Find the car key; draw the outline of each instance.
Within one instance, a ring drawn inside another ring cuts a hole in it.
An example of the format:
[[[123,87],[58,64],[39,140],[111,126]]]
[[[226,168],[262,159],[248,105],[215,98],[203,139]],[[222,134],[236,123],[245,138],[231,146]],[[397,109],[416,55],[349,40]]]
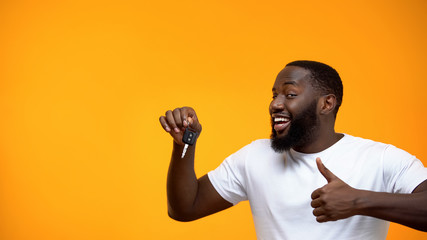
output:
[[[182,140],[185,144],[181,157],[181,158],[185,158],[184,157],[189,145],[193,145],[195,142],[197,138],[198,133],[192,130],[187,127],[184,132]]]

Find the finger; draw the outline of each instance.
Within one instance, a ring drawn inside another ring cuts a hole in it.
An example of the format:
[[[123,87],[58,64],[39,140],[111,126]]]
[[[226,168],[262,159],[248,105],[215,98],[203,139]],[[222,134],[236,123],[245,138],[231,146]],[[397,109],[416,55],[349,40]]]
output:
[[[321,206],[322,206],[323,201],[321,199],[317,198],[318,199],[313,199],[315,200],[311,201],[311,207],[316,208],[320,207]]]
[[[180,131],[177,126],[171,110],[169,110],[165,113],[165,117],[166,121],[170,128],[174,130],[174,132],[178,133]]]
[[[189,116],[187,119],[190,127],[193,129],[198,130],[197,125],[198,127],[197,117],[193,116]]]
[[[317,216],[316,219],[317,222],[321,223],[329,221],[329,218],[325,215],[319,215],[321,216]]]
[[[202,128],[198,120],[198,118],[193,108],[188,107],[187,110],[187,122],[191,129],[195,130],[199,133],[201,132]]]
[[[166,132],[170,132],[171,130],[171,129],[167,123],[166,120],[165,116],[161,116],[159,119],[161,125]]]
[[[313,215],[317,217],[324,215],[325,215],[326,212],[325,211],[323,208],[315,208],[313,211]]]
[[[313,192],[311,195],[311,199],[314,199],[312,200],[319,198],[321,194],[320,195],[321,189],[319,189],[321,188],[317,189],[314,191]]]
[[[325,178],[328,182],[328,183],[337,178],[330,170],[325,167],[320,158],[316,158],[316,163],[318,168],[320,172]]]
[[[188,119],[189,118],[188,115],[188,109],[186,107],[182,107],[184,108],[181,108],[181,120],[183,124],[184,129],[185,128],[189,126]]]
[[[174,130],[178,133],[183,126],[181,116],[181,109],[177,108],[173,110],[173,115],[178,131]]]

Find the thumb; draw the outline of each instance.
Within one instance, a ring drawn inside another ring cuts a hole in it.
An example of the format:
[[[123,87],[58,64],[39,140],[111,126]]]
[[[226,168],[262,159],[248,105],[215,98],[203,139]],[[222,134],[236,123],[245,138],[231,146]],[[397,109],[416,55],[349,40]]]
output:
[[[193,117],[187,117],[187,122],[189,127],[194,130],[199,134],[201,133],[202,129],[202,128],[196,116],[191,116]]]
[[[187,117],[187,122],[189,127],[195,130],[196,130],[196,125],[194,119],[191,117]]]
[[[325,167],[320,158],[318,158],[320,157],[316,158],[316,162],[318,169],[323,176],[324,176],[328,183],[335,179],[339,178],[335,176],[329,169]]]

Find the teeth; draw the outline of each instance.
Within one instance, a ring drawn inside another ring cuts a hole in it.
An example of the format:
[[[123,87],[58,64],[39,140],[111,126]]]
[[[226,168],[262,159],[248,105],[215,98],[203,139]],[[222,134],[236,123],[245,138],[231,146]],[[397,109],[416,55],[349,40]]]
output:
[[[282,118],[274,118],[274,122],[287,122],[290,120],[288,118],[284,118],[280,117]]]

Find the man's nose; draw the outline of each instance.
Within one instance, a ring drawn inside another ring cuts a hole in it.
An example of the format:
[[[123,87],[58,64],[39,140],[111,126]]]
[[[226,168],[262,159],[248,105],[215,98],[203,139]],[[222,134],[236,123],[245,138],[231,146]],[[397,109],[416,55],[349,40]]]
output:
[[[271,104],[272,111],[275,112],[282,111],[285,107],[285,100],[284,96],[279,95],[274,99],[273,100]]]

